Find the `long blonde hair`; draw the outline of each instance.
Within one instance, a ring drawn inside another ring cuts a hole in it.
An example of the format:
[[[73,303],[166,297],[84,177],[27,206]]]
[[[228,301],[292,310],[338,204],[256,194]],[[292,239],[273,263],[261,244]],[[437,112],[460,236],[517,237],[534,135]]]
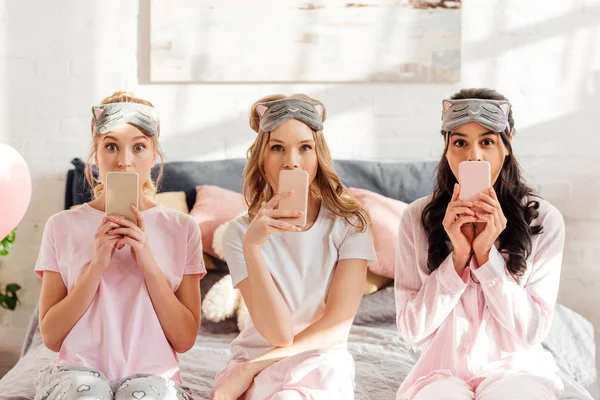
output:
[[[310,191],[313,197],[322,201],[332,212],[353,224],[357,231],[364,232],[371,224],[371,218],[368,212],[343,184],[334,168],[330,152],[322,131],[312,131],[315,142],[315,149],[318,163],[316,176],[310,187]],[[269,185],[264,168],[265,153],[270,139],[270,132],[264,132],[259,128],[260,117],[256,109],[257,104],[286,98],[300,98],[311,101],[317,101],[304,94],[288,96],[278,94],[264,97],[255,102],[250,110],[249,122],[252,129],[258,134],[254,142],[247,151],[248,161],[244,173],[243,194],[248,207],[248,213],[251,219],[255,217],[262,205],[274,196],[273,188]],[[323,109],[323,123],[326,118],[326,110]]]
[[[100,178],[94,179],[92,167],[98,149],[98,145],[101,135],[95,133],[94,122],[92,118],[91,125],[92,140],[85,169],[85,176],[86,180],[93,191],[93,197],[96,198],[102,193],[104,186]],[[160,132],[160,121],[158,127],[159,135],[149,137],[153,144],[154,153],[160,158],[158,175],[155,183],[151,178],[144,182],[142,189],[144,193],[153,196],[155,195],[162,180],[163,174],[163,169],[164,157],[158,139]],[[155,107],[148,101],[138,97],[133,93],[125,91],[118,91],[102,100],[100,104],[104,104],[128,102],[143,104],[151,107]]]

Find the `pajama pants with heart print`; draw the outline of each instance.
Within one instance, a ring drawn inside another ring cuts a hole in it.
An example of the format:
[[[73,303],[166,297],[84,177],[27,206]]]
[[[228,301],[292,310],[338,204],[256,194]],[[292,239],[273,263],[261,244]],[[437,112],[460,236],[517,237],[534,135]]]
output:
[[[112,383],[100,372],[94,369],[76,365],[48,365],[41,370],[35,382],[36,395],[34,400],[73,400],[77,399],[98,400],[192,400],[191,396],[174,382],[151,374],[136,374]]]

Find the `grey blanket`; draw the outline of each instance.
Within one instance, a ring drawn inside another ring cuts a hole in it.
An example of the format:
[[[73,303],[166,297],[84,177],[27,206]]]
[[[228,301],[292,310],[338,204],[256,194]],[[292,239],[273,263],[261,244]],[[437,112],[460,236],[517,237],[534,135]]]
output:
[[[395,314],[393,300],[393,289],[389,287],[363,299],[349,339],[349,349],[356,361],[356,400],[394,400],[397,389],[420,355],[419,350],[404,343],[395,328]],[[591,324],[581,316],[565,307],[557,305],[554,321],[548,338],[544,342],[544,346],[554,355],[561,370],[561,377],[565,383],[566,389],[561,399],[597,399],[594,334]],[[205,321],[193,349],[180,357],[183,381],[193,390],[196,399],[207,399],[216,373],[224,367],[229,356],[229,343],[236,335],[233,331],[234,321],[217,324],[211,324]],[[42,345],[36,318],[34,312],[23,348],[21,360],[0,382],[0,399],[33,399],[33,381],[40,368],[57,356]],[[218,330],[229,333],[214,333]]]

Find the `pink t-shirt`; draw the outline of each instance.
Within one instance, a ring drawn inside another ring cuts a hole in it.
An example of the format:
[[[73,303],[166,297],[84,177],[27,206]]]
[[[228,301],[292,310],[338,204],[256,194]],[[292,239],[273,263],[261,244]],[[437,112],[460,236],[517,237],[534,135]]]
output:
[[[128,245],[121,250],[116,250],[110,265],[103,275],[96,295],[88,309],[65,338],[60,349],[58,362],[78,364],[97,369],[112,381],[137,373],[151,373],[180,382],[179,363],[177,355],[168,341],[158,319],[145,284],[144,276],[132,257]],[[68,292],[72,290],[82,272],[91,260],[94,248],[94,236],[105,214],[86,204],[79,208],[60,212],[52,216],[46,224],[39,256],[35,268],[36,273],[41,277],[45,270],[60,273]],[[190,216],[159,205],[142,212],[146,227],[146,232],[156,260],[174,293],[185,274],[206,274],[202,253],[201,234],[197,224]]]

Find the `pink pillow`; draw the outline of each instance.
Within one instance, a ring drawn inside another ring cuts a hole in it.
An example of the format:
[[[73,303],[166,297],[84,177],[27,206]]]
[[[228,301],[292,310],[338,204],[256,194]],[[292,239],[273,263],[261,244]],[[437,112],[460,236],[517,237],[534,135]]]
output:
[[[196,186],[196,202],[189,214],[198,222],[202,236],[203,251],[217,258],[213,248],[213,241],[214,231],[222,224],[231,221],[246,209],[242,194],[226,189],[215,186]]]
[[[374,244],[378,260],[376,264],[369,266],[370,270],[376,274],[394,279],[396,249],[398,240],[398,231],[400,219],[403,212],[408,205],[406,203],[363,189],[353,188],[349,188],[350,192],[358,199],[369,212],[373,220],[373,230]]]

